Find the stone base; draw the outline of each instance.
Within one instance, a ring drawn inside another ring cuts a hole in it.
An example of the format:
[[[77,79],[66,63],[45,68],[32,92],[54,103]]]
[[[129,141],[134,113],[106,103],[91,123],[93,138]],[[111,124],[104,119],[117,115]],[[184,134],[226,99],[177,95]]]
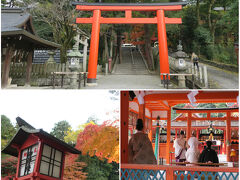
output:
[[[86,83],[86,86],[93,87],[97,86],[99,84],[95,83]]]

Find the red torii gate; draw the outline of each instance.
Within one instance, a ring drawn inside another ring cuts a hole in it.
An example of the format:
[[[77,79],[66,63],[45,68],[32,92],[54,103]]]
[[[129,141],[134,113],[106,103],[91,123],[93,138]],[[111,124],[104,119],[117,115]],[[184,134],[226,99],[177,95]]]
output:
[[[88,78],[87,83],[96,83],[97,66],[99,42],[100,24],[157,24],[158,30],[159,53],[160,69],[161,74],[169,74],[168,49],[167,45],[166,24],[181,24],[182,22],[181,18],[168,18],[164,16],[164,11],[174,11],[182,9],[182,5],[186,5],[186,2],[166,3],[106,3],[84,3],[74,2],[73,5],[76,5],[76,9],[83,11],[93,11],[93,17],[87,18],[76,18],[76,23],[92,24],[92,29],[90,47],[90,51],[88,67]],[[132,11],[156,11],[157,16],[153,18],[132,18]],[[125,18],[107,18],[101,17],[101,11],[125,11]]]

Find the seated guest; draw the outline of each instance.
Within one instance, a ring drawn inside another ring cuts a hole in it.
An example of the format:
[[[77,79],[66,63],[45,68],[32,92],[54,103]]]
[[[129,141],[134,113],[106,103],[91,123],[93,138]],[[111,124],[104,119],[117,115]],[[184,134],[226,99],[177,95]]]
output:
[[[204,163],[219,163],[219,160],[216,152],[214,151],[216,150],[211,149],[212,142],[211,141],[207,141],[206,144],[207,144],[207,148],[203,150],[201,154],[200,153],[199,162]]]
[[[173,147],[175,148],[175,154],[176,162],[184,162],[186,159],[185,155],[186,153],[186,142],[184,138],[184,132],[182,131],[181,130],[179,138],[175,139]]]
[[[192,163],[197,163],[199,158],[200,152],[198,148],[198,144],[199,144],[198,140],[197,140],[194,138],[189,138],[188,142],[189,148],[186,153],[185,155],[186,157],[186,161]],[[187,166],[194,166],[194,164],[190,164]]]

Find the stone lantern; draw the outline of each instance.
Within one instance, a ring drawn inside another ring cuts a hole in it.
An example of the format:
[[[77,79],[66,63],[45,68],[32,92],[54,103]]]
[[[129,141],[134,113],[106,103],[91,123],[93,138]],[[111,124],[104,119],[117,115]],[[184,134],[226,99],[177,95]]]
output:
[[[46,132],[41,129],[36,129],[20,118],[18,116],[17,122],[20,127],[15,135],[10,142],[2,151],[4,153],[17,157],[18,161],[16,175],[15,180],[63,180],[64,169],[65,155],[68,153],[77,154],[81,153],[81,152],[62,141],[58,139]]]
[[[78,33],[75,37],[76,43],[74,45],[72,50],[70,50],[70,51],[67,55],[68,59],[69,69],[71,72],[76,72],[76,73],[80,71],[81,67],[80,62],[80,60],[83,56],[84,55],[79,52],[79,35]],[[72,74],[70,78],[70,88],[77,88],[77,74]]]
[[[188,68],[185,60],[190,57],[187,54],[181,50],[183,50],[181,43],[181,41],[179,41],[179,45],[177,47],[177,52],[173,53],[172,56],[170,63],[173,68],[180,74],[182,74],[186,73]],[[186,86],[185,80],[185,76],[183,75],[179,75],[178,78],[179,84],[177,85],[181,88],[185,88]]]

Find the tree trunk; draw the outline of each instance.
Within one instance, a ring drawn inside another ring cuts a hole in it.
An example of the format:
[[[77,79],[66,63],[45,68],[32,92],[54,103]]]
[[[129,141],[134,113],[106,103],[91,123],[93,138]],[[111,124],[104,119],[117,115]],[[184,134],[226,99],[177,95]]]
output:
[[[215,36],[214,38],[215,34],[215,29],[212,23],[211,16],[211,14],[212,8],[215,2],[215,0],[210,0],[208,10],[208,24],[213,40],[213,45],[215,41]]]
[[[197,0],[196,4],[196,8],[197,20],[198,25],[200,25],[200,9],[199,11],[200,6],[199,1],[201,0]]]
[[[151,47],[151,38],[149,30],[149,26],[146,24],[144,24],[144,28],[145,34],[144,36],[145,42],[144,48],[147,61],[147,62],[149,66],[149,68],[153,70],[154,69],[154,65],[152,52]]]
[[[108,35],[104,34],[104,38],[105,48],[104,47],[105,53],[104,51],[105,55],[105,64],[108,60],[109,58],[108,45],[107,36]]]
[[[121,46],[122,40],[121,35],[121,31],[118,30],[117,33],[117,54],[119,58],[119,62],[121,65],[122,61],[122,55]]]
[[[113,27],[111,27],[111,32],[110,45],[110,57],[113,58],[113,35],[114,31],[113,33]]]

